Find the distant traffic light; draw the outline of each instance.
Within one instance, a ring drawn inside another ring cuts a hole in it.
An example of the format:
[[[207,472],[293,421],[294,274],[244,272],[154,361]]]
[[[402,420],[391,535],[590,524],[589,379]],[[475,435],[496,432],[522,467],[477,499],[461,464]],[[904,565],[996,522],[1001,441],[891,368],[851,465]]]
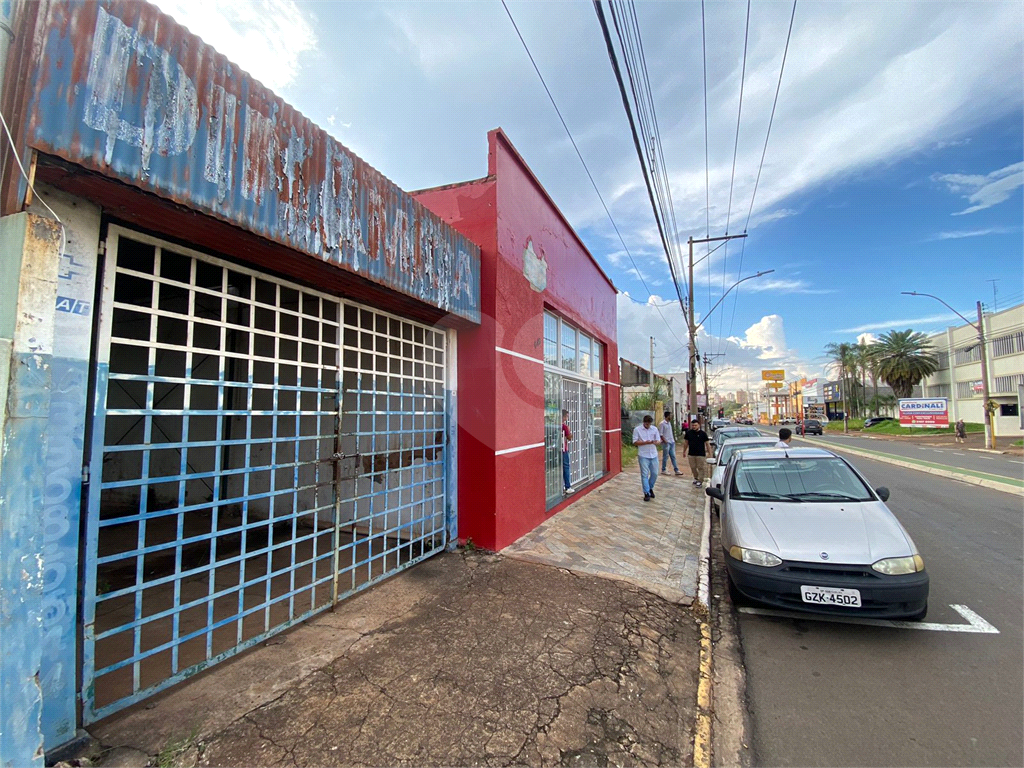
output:
[[[718,411],[718,417],[720,418],[724,418],[724,408],[720,408]]]

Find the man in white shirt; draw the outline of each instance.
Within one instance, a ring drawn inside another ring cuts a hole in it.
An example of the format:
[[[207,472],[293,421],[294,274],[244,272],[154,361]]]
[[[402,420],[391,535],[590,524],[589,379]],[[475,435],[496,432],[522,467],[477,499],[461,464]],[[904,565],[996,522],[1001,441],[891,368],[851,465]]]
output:
[[[671,413],[665,410],[663,421],[659,424],[658,429],[661,436],[663,444],[661,466],[661,473],[666,475],[667,463],[670,457],[675,474],[680,475],[682,474],[678,468],[675,449],[676,445],[673,426],[671,422]]]
[[[786,449],[791,447],[792,435],[792,431],[788,428],[784,427],[779,430],[779,440],[774,447]]]
[[[656,446],[663,441],[659,430],[653,427],[653,417],[645,414],[642,426],[637,426],[633,432],[633,444],[638,447],[638,461],[640,468],[642,488],[645,502],[655,498],[654,487],[657,475],[657,465],[658,455]]]

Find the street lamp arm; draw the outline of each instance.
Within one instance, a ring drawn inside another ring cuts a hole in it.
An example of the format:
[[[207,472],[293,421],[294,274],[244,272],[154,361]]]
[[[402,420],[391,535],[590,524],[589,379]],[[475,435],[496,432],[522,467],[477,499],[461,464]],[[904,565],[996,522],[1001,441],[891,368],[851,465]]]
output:
[[[969,320],[939,297],[929,294],[917,292],[907,292],[903,291],[901,295],[922,296],[933,298],[938,301],[980,333],[980,328],[973,322]]]
[[[760,272],[742,279],[733,284],[720,298],[704,316],[701,322],[694,327],[694,336],[697,330],[699,330],[707,319],[712,313],[722,302],[731,291],[737,286],[743,282],[774,272],[775,270],[773,269]]]

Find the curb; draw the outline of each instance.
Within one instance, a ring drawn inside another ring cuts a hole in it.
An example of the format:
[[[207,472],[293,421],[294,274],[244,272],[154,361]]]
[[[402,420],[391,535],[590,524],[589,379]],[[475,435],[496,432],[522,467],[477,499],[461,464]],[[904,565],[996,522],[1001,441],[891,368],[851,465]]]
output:
[[[946,469],[940,469],[893,457],[891,455],[878,453],[855,447],[827,444],[828,449],[833,449],[876,460],[902,467],[924,472],[938,476],[1007,493],[1018,495],[1024,494],[1024,487],[1002,482],[993,479],[970,476]]]
[[[694,608],[700,618],[701,627],[699,678],[697,697],[697,706],[694,729],[693,764],[694,768],[710,768],[712,737],[711,726],[712,694],[712,648],[710,622],[709,584],[710,576],[710,538],[711,526],[709,498],[705,495],[703,526],[698,573],[698,593]]]
[[[976,477],[954,471],[903,460],[890,454],[883,454],[848,445],[837,445],[831,442],[822,444],[827,450],[846,451],[847,453],[909,469],[913,469],[946,478],[1001,491],[1006,494],[1015,494],[1019,496],[1024,493],[1024,486],[1014,484],[1010,482],[1004,482],[988,477]],[[802,439],[815,443],[818,441],[804,436]]]

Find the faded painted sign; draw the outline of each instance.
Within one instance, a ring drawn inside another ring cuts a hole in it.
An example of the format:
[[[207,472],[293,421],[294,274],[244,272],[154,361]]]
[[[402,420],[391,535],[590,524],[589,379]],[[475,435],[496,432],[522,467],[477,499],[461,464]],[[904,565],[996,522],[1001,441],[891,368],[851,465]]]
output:
[[[19,43],[33,46],[26,81],[31,83],[26,103],[27,142],[34,147],[226,221],[469,320],[479,323],[480,249],[319,128],[152,5],[114,0],[91,2],[50,0],[25,7],[37,15],[34,39]],[[62,310],[82,314],[86,308],[70,303]]]

